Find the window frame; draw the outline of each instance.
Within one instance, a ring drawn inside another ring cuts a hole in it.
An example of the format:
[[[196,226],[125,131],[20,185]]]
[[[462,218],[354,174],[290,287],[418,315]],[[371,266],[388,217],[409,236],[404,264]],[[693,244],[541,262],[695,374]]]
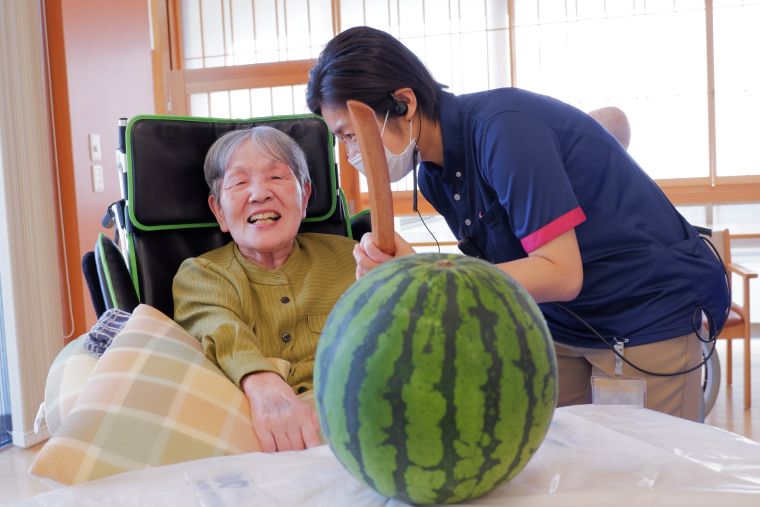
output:
[[[222,67],[195,69],[183,69],[182,38],[180,14],[180,0],[151,0],[151,6],[154,40],[153,62],[156,111],[160,114],[189,115],[189,102],[191,94],[235,89],[305,84],[308,79],[308,71],[316,60],[312,59]],[[760,175],[738,176],[717,176],[716,156],[715,79],[713,19],[713,0],[705,0],[706,64],[708,131],[709,177],[703,177],[654,180],[675,205],[757,202],[760,195]],[[368,193],[360,191],[359,178],[355,171],[340,171],[341,185],[348,201],[350,213],[354,213],[369,206]],[[503,0],[507,3],[508,25],[509,74],[513,87],[518,85],[519,56],[515,49],[515,0]],[[393,191],[394,210],[397,216],[412,215],[411,191]],[[331,0],[333,33],[340,33],[340,0]],[[422,214],[437,214],[432,206],[420,195],[418,207]],[[348,166],[345,148],[340,144],[337,158],[341,169]],[[760,231],[749,236],[760,237]]]

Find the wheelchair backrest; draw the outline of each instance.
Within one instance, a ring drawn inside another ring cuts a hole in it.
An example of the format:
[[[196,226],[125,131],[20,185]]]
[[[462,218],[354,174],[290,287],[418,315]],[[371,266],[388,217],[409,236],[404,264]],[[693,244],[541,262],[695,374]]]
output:
[[[221,231],[207,204],[209,191],[204,178],[203,165],[206,153],[215,140],[228,131],[262,125],[274,127],[290,135],[301,147],[305,153],[312,181],[312,191],[300,231],[336,234],[351,237],[351,230],[342,193],[339,188],[333,148],[334,139],[321,118],[310,114],[245,120],[143,116],[134,117],[127,123],[125,135],[126,198],[124,224],[130,275],[140,302],[152,305],[168,315],[173,315],[172,280],[182,261],[228,243],[232,238]]]

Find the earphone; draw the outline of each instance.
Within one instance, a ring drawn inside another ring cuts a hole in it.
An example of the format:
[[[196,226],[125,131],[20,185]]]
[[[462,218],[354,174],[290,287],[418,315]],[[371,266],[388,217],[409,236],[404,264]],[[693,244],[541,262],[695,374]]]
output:
[[[394,116],[402,116],[406,114],[408,110],[407,104],[402,101],[398,99],[390,92],[391,101],[392,99],[391,111]]]

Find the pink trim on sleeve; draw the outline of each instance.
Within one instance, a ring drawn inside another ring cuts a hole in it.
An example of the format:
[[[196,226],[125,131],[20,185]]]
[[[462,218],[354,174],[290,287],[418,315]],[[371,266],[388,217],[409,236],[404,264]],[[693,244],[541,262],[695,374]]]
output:
[[[577,207],[572,210],[559,217],[532,233],[522,239],[521,243],[525,251],[529,253],[544,245],[583,222],[587,219],[581,207]]]

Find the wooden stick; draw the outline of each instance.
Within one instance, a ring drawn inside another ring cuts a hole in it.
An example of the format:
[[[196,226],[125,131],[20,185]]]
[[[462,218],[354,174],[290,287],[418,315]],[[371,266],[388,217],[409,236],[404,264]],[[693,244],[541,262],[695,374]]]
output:
[[[368,183],[372,233],[374,241],[382,251],[390,255],[395,255],[394,220],[393,203],[385,151],[383,146],[374,111],[364,103],[353,100],[347,100],[347,107],[358,141],[364,168]]]

